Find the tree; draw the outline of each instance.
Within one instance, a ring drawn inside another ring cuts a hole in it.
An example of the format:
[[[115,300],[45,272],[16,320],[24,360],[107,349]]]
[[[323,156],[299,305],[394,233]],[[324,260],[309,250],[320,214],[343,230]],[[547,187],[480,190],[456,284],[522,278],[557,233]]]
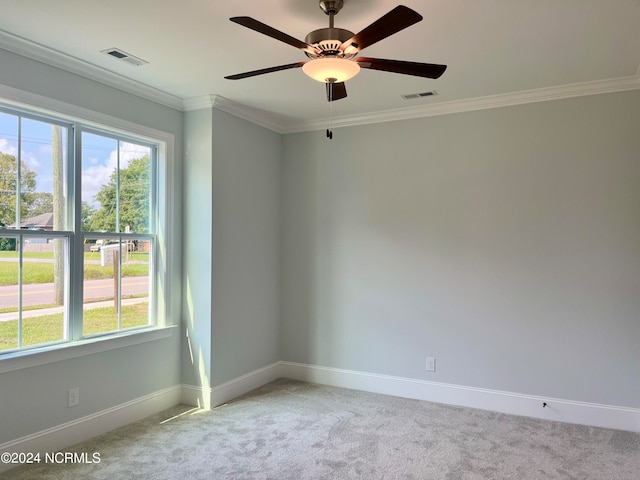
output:
[[[96,210],[92,205],[85,201],[81,201],[81,222],[83,231],[91,231],[91,219],[94,214]]]
[[[16,251],[16,242],[15,238],[10,238],[0,237],[0,251]],[[0,227],[5,227],[5,226],[1,221],[0,223]]]
[[[147,232],[149,227],[150,162],[149,155],[132,160],[126,168],[119,170],[119,179],[117,170],[113,172],[108,183],[102,186],[94,198],[100,203],[100,207],[90,218],[88,222],[91,231],[116,231],[116,211],[119,216],[120,231],[124,231],[127,226],[134,232]]]
[[[32,196],[33,201],[31,203],[26,214],[26,218],[31,218],[37,216],[41,214],[49,213],[53,212],[53,194],[46,192],[35,192]]]
[[[16,209],[17,165],[16,156],[0,152],[0,222],[8,226],[15,225],[17,220]],[[36,173],[30,170],[24,161],[21,162],[20,205],[20,219],[28,218],[30,209],[35,199],[36,177]]]

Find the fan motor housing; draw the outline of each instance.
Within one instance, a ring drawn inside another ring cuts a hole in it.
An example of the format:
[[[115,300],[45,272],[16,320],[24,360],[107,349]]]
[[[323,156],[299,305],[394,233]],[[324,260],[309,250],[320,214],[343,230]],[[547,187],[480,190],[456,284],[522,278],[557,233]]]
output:
[[[319,5],[321,10],[327,15],[336,14],[342,9],[344,2],[343,0],[319,0]]]
[[[351,53],[341,52],[339,48],[342,43],[354,36],[353,32],[345,29],[337,28],[323,28],[310,32],[305,38],[305,42],[318,48],[322,52],[318,54],[312,54],[305,52],[310,58],[319,58],[327,56],[337,56],[343,58],[353,58],[357,52]]]

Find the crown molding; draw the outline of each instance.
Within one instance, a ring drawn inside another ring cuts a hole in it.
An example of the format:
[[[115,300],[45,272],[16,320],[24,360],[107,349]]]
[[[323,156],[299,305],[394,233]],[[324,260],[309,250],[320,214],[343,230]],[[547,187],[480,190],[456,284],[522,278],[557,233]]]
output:
[[[214,107],[216,101],[217,95],[209,94],[211,95],[204,95],[196,97],[187,98],[182,101],[182,111],[188,112],[189,111],[193,111],[210,108]]]
[[[489,109],[592,95],[620,92],[640,89],[640,68],[635,76],[571,84],[483,97],[390,110],[364,114],[301,122],[288,126],[283,133],[294,133],[319,130],[325,129],[330,122],[333,128],[347,127],[361,125],[396,121]]]
[[[322,130],[330,123],[333,128],[337,128],[405,120],[512,106],[600,94],[620,92],[640,89],[640,68],[635,76],[563,85],[551,87],[469,99],[410,107],[363,114],[306,121],[297,120],[293,122],[276,122],[273,115],[260,111],[218,95],[208,95],[184,100],[182,109],[186,111],[204,108],[216,108],[282,134]]]
[[[0,44],[5,50],[72,73],[146,99],[178,110],[182,110],[182,99],[176,96],[128,78],[108,70],[64,53],[2,30],[0,30]]]
[[[640,89],[640,66],[634,76],[571,84],[448,102],[433,103],[412,107],[347,116],[310,120],[292,119],[254,108],[214,94],[184,99],[81,60],[56,50],[0,30],[0,43],[3,49],[67,71],[155,102],[182,111],[189,111],[207,108],[215,108],[236,116],[263,127],[282,134],[321,130],[330,123],[335,128],[396,121],[504,107],[591,95],[620,92]]]
[[[256,109],[240,103],[231,100],[219,95],[210,94],[183,100],[183,111],[189,111],[210,108],[215,108],[243,119],[278,133],[282,134],[287,132],[289,124],[278,120],[277,116],[272,113]]]

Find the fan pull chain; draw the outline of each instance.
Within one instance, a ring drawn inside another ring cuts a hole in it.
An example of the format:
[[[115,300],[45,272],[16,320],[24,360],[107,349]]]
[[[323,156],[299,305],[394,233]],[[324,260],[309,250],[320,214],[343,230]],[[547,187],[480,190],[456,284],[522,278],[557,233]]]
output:
[[[331,129],[332,127],[332,110],[333,110],[332,106],[333,102],[333,98],[332,97],[328,103],[329,105],[329,124],[326,133],[327,138],[331,140],[333,139],[333,133]],[[332,89],[331,92],[333,91]]]

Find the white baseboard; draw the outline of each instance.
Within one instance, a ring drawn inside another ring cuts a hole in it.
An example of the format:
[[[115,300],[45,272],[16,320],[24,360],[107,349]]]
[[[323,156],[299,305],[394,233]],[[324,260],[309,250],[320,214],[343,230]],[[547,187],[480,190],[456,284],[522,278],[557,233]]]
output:
[[[597,404],[449,384],[414,379],[288,362],[276,362],[211,388],[188,385],[177,385],[70,422],[5,443],[0,445],[0,452],[54,452],[139,420],[181,403],[206,408],[216,407],[280,377],[389,395],[557,421],[630,431],[640,432],[640,409]],[[15,465],[0,464],[0,472],[8,470]]]
[[[214,387],[202,387],[190,385],[182,385],[182,403],[207,409],[221,405],[235,398],[283,376],[281,373],[281,362],[276,362],[221,384]]]
[[[640,409],[597,404],[471,387],[369,373],[288,362],[281,362],[281,376],[291,379],[421,400],[480,409],[557,421],[607,428],[640,432]]]
[[[211,407],[210,400],[212,388],[203,387],[185,384],[181,384],[181,398],[180,403],[200,408],[210,409]]]
[[[132,423],[176,405],[180,403],[181,395],[181,386],[170,387],[99,412],[5,443],[0,445],[0,452],[25,452],[45,454],[58,451],[125,425]],[[18,465],[0,463],[0,472],[6,471]]]

